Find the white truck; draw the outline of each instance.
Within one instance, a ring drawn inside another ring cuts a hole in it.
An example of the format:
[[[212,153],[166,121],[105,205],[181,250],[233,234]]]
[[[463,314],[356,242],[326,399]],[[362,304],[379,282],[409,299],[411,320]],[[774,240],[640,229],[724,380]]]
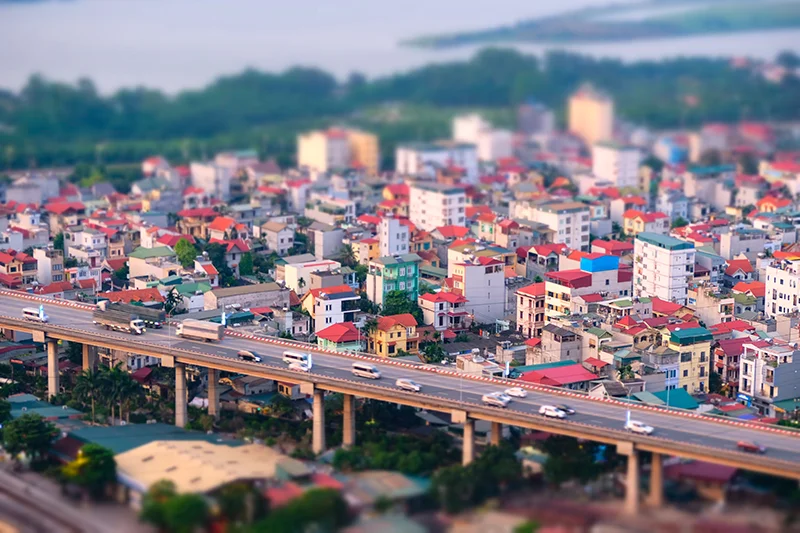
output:
[[[224,336],[225,328],[224,324],[191,319],[184,319],[177,327],[176,334],[181,337],[209,342],[222,340]]]
[[[137,314],[126,311],[114,309],[104,305],[98,307],[93,314],[93,323],[103,327],[108,330],[120,331],[132,334],[140,335],[146,332],[145,323]]]

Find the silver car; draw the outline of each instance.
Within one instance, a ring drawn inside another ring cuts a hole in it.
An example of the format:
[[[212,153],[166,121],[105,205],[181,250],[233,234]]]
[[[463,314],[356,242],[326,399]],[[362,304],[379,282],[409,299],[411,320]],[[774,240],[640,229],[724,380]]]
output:
[[[502,393],[489,393],[482,396],[482,402],[486,405],[505,408],[509,403],[511,401],[510,397]]]
[[[414,381],[410,379],[404,378],[400,378],[396,380],[396,386],[401,389],[414,392],[421,392],[422,386]]]

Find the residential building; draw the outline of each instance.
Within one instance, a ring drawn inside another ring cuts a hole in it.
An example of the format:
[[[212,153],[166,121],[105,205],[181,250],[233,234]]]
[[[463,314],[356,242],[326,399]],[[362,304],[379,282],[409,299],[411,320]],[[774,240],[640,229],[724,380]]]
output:
[[[707,202],[718,211],[723,212],[729,206],[733,204],[732,189],[727,187],[725,183],[734,183],[736,169],[735,165],[719,165],[717,166],[694,166],[687,169],[683,177],[684,193],[687,197]]]
[[[532,209],[533,221],[545,224],[554,232],[554,241],[566,244],[569,248],[588,251],[590,247],[590,210],[587,205],[579,202],[557,203],[545,204]]]
[[[212,239],[208,242],[221,244],[225,250],[225,260],[227,265],[232,271],[235,277],[239,277],[239,264],[243,255],[251,252],[251,248],[249,244],[241,239],[231,240],[220,240]]]
[[[62,232],[65,228],[78,225],[85,212],[85,205],[80,202],[54,202],[44,206],[44,209],[48,214],[50,229],[52,235]]]
[[[180,218],[176,224],[178,232],[182,234],[190,235],[195,238],[206,240],[209,238],[208,231],[208,226],[212,221],[218,217],[219,213],[212,207],[202,207],[198,208],[189,208],[182,210],[177,213]]]
[[[618,188],[637,188],[639,181],[639,168],[641,161],[641,153],[637,147],[622,145],[610,142],[600,142],[592,145],[592,172],[598,179],[610,181]]]
[[[503,262],[494,258],[478,257],[473,261],[458,263],[452,266],[453,272],[448,280],[452,280],[452,291],[462,295],[468,300],[466,305],[471,317],[478,323],[493,323],[504,318],[506,314],[506,291]]]
[[[233,218],[225,216],[218,216],[207,226],[208,238],[211,240],[216,240],[220,241],[241,239],[247,241],[250,237],[250,231],[246,224],[236,222]]]
[[[379,173],[380,167],[380,159],[379,140],[377,135],[358,130],[348,129],[347,132],[351,158],[356,165],[365,169],[369,175],[375,176]]]
[[[422,260],[417,254],[406,254],[399,256],[390,256],[378,258],[370,261],[366,282],[367,296],[372,302],[378,305],[383,305],[385,294],[397,290],[407,292],[409,300],[416,301],[418,296],[419,280],[419,264]]]
[[[9,249],[10,250],[0,251],[0,274],[7,278],[11,278],[15,279],[23,285],[27,287],[37,281],[38,270],[37,263],[37,259],[23,252],[19,252]]]
[[[631,281],[632,275],[630,269],[621,269],[618,256],[604,256],[597,254],[584,254],[579,261],[580,268],[548,272],[545,276],[545,316],[548,321],[553,318],[582,312],[580,308],[581,302],[577,297],[582,297],[583,302],[593,301],[593,303],[631,295],[632,287]]]
[[[613,255],[619,257],[633,254],[634,248],[633,243],[614,240],[601,240],[597,239],[592,242],[591,253],[599,253],[605,255]]]
[[[423,313],[423,320],[426,325],[432,325],[436,331],[443,331],[448,329],[456,331],[466,329],[472,323],[467,308],[467,300],[464,296],[451,292],[445,292],[441,291],[434,293],[427,293],[419,296],[418,303]]]
[[[466,198],[464,188],[436,183],[418,182],[409,187],[410,200],[409,207],[409,219],[414,225],[423,230],[430,231],[442,226],[465,226],[465,216]]]
[[[349,245],[353,248],[353,253],[356,260],[359,264],[366,265],[368,264],[370,260],[380,257],[380,241],[376,238],[367,238],[359,241],[353,242]]]
[[[157,280],[176,275],[181,271],[182,267],[177,261],[177,256],[173,250],[165,246],[149,248],[139,247],[130,254],[128,258],[129,272],[129,279],[140,278],[150,278]]]
[[[633,288],[635,297],[657,297],[670,302],[675,302],[682,305],[686,305],[688,287],[694,273],[695,257],[695,248],[692,243],[680,240],[672,237],[646,232],[638,234],[634,242],[634,283]]]
[[[313,250],[314,256],[319,260],[329,259],[340,256],[345,234],[344,229],[319,222],[314,222],[306,231],[309,249]]]
[[[351,150],[347,130],[332,128],[326,131],[313,131],[302,135],[298,135],[297,142],[298,166],[304,167],[313,172],[324,173],[333,170],[342,170],[351,167]]]
[[[395,160],[397,174],[429,178],[436,177],[437,170],[444,169],[454,166],[462,169],[467,181],[472,183],[477,182],[479,175],[478,157],[476,145],[456,142],[445,141],[434,143],[422,143],[402,144],[397,146]]]
[[[386,216],[382,218],[378,228],[378,237],[380,241],[380,257],[403,255],[409,253],[409,230],[408,226],[392,216]]]
[[[778,340],[759,340],[743,344],[744,351],[740,359],[740,372],[738,398],[745,401],[746,405],[757,408],[760,414],[772,417],[779,416],[776,403],[800,397],[800,352],[794,345]]]
[[[567,329],[559,327],[553,324],[547,324],[542,328],[541,341],[541,350],[538,351],[536,359],[529,363],[535,365],[568,361],[581,362],[581,355],[582,339],[577,333]]]
[[[545,324],[545,306],[546,282],[539,282],[521,288],[516,291],[517,298],[516,315],[517,331],[527,337],[541,337],[542,329]]]
[[[726,388],[730,397],[736,397],[739,387],[740,358],[744,352],[744,344],[751,342],[750,337],[743,337],[739,338],[723,339],[718,341],[717,345],[714,349],[714,358],[712,370],[719,374],[722,385]]]
[[[331,325],[346,322],[355,322],[356,314],[360,311],[359,306],[360,298],[349,285],[335,286],[309,290],[303,297],[301,301],[303,308],[310,314],[314,324],[314,332],[316,333],[323,330]]]
[[[520,105],[517,109],[517,129],[527,135],[538,135],[536,134],[549,135],[555,130],[555,116],[553,111],[541,103],[532,101]]]
[[[354,201],[322,195],[319,195],[309,199],[306,203],[304,213],[307,218],[329,225],[336,226],[343,224],[352,224],[355,218],[356,212],[356,206]]]
[[[191,181],[194,187],[201,189],[211,197],[227,202],[230,198],[231,182],[234,172],[233,168],[226,166],[221,166],[212,162],[192,162],[190,165]]]
[[[590,146],[602,141],[609,141],[613,138],[614,118],[614,102],[609,96],[598,91],[589,84],[585,84],[575,93],[570,97],[568,107],[568,131],[580,137]]]
[[[294,290],[299,297],[303,295],[311,288],[311,274],[315,272],[328,272],[337,270],[341,268],[341,263],[330,260],[317,261],[316,259],[312,261],[295,263],[285,265],[284,270],[284,276],[283,280],[288,288]]]
[[[769,317],[793,313],[799,309],[798,304],[800,297],[800,258],[791,257],[775,262],[766,268],[765,314]]]
[[[316,333],[317,345],[324,350],[329,350],[341,352],[353,352],[355,353],[363,351],[361,333],[357,327],[351,322],[344,322],[340,323],[335,323],[321,330]]]
[[[270,221],[265,223],[260,226],[260,234],[265,241],[268,250],[276,252],[279,256],[284,256],[290,253],[294,245],[294,230],[288,224]]]
[[[719,253],[724,259],[729,260],[740,257],[743,255],[750,261],[755,261],[759,254],[764,252],[770,242],[769,235],[764,231],[746,227],[735,228],[730,231],[719,235]]]
[[[729,293],[726,294],[720,293],[716,285],[709,283],[691,284],[687,292],[687,305],[693,309],[696,318],[706,324],[713,325],[733,321],[735,314],[735,299],[733,295]]]
[[[376,329],[369,334],[369,351],[381,357],[392,357],[405,354],[418,354],[418,348],[419,336],[416,330],[417,321],[410,313],[379,317]]]
[[[670,228],[670,219],[666,214],[658,212],[650,212],[646,213],[636,210],[628,210],[623,215],[623,230],[626,235],[635,236],[643,232],[653,233],[663,235],[668,235]]]
[[[266,307],[281,309],[289,306],[289,290],[280,286],[276,283],[263,283],[225,288],[215,288],[205,294],[204,306],[206,311],[218,309],[236,310]]]
[[[681,191],[671,190],[666,190],[659,193],[656,199],[655,207],[656,211],[664,213],[668,216],[670,221],[675,221],[679,219],[689,220],[689,200]]]
[[[662,331],[662,343],[672,350],[679,353],[678,386],[692,394],[708,391],[708,387],[710,368],[712,333],[705,328],[697,327],[683,329],[676,327],[671,330],[665,327]]]
[[[621,226],[623,223],[623,214],[632,209],[642,211],[648,211],[648,201],[644,198],[640,196],[623,196],[612,200],[609,202],[609,217],[613,223],[614,222]]]
[[[55,249],[52,245],[45,248],[37,248],[33,250],[33,256],[37,261],[37,280],[40,285],[48,285],[55,282],[60,282],[64,280],[64,260],[63,251]]]

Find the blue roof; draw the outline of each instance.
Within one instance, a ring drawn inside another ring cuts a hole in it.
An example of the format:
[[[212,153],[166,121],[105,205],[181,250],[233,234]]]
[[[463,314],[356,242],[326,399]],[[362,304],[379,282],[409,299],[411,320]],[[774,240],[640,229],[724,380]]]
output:
[[[715,174],[727,172],[732,172],[736,170],[736,165],[717,165],[715,166],[692,166],[687,169],[690,173],[695,174]]]
[[[668,391],[666,390],[653,393],[653,395],[670,407],[674,407],[684,409],[697,409],[699,405],[697,401],[685,390],[682,388],[678,388]]]

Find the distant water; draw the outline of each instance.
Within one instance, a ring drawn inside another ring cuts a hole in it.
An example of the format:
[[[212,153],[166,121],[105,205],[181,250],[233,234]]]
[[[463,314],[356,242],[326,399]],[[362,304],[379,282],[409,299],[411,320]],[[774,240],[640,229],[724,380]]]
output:
[[[323,68],[342,78],[355,70],[371,76],[384,75],[426,64],[470,57],[479,47],[467,47],[442,51],[397,47],[398,41],[423,34],[479,29],[592,5],[603,5],[620,0],[561,0],[554,2],[519,0],[313,0],[309,2],[273,0],[76,0],[68,2],[12,3],[0,6],[0,87],[18,89],[34,71],[53,79],[72,81],[83,75],[92,78],[103,92],[126,86],[146,85],[170,91],[201,86],[220,75],[236,73],[248,67],[275,71],[299,64]],[[800,54],[800,29],[609,44],[577,45],[563,48],[599,56],[616,57],[626,60],[653,59],[682,55],[774,57],[781,49],[792,49]],[[521,45],[514,48],[539,54],[551,47],[541,45]]]

